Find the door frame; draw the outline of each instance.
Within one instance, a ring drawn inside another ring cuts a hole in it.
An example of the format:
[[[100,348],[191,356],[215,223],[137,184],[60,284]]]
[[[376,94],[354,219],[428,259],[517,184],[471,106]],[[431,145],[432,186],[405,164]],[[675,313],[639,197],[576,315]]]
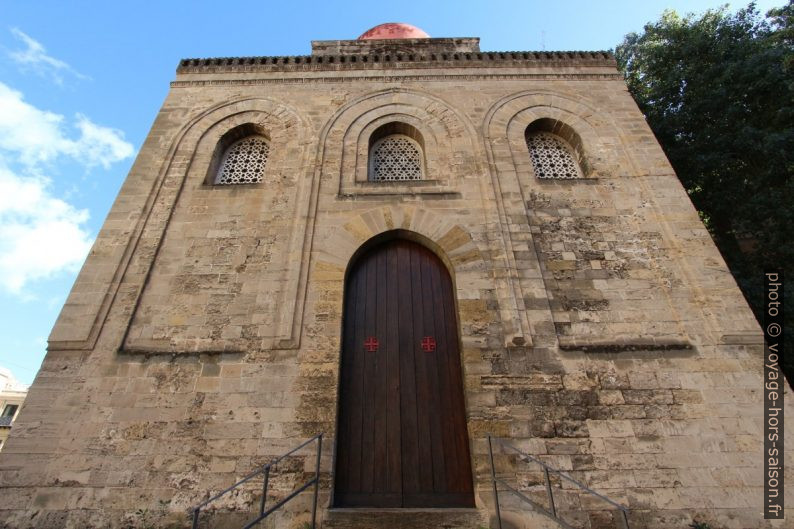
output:
[[[339,324],[339,330],[340,344],[338,352],[335,403],[336,415],[334,421],[334,434],[329,501],[328,508],[335,509],[335,503],[337,459],[338,455],[338,437],[341,404],[342,348],[344,344],[341,338],[344,331],[346,308],[346,297],[349,274],[361,256],[377,246],[396,240],[407,240],[418,244],[428,249],[441,261],[449,275],[453,290],[452,295],[456,319],[456,327],[458,352],[460,360],[462,391],[466,430],[469,448],[469,463],[471,471],[473,499],[476,507],[477,501],[474,456],[471,446],[472,437],[469,426],[468,403],[468,397],[465,386],[465,367],[463,351],[461,322],[458,301],[455,269],[443,250],[438,244],[421,234],[413,231],[402,229],[395,229],[380,233],[372,237],[359,246],[351,256],[345,269],[342,293],[342,313]]]

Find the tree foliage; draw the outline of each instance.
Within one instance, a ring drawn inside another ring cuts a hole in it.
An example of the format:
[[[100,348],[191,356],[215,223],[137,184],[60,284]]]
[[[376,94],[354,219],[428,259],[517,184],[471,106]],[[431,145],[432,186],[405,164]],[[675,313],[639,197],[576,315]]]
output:
[[[690,196],[759,321],[763,321],[763,268],[782,268],[789,279],[787,331],[794,334],[794,305],[791,301],[791,284],[794,280],[794,84],[794,0],[762,17],[753,4],[732,14],[725,7],[700,14],[683,16],[667,10],[658,21],[646,25],[642,34],[628,34],[614,52],[630,90]],[[789,337],[784,364],[790,383],[794,383],[794,337]]]

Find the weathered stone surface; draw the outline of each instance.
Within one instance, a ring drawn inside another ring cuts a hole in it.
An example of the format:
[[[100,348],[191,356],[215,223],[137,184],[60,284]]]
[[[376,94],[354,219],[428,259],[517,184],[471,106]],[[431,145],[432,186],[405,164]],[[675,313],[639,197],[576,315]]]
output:
[[[320,515],[329,527],[478,527],[493,516],[487,435],[499,436],[630,508],[631,528],[683,528],[695,519],[730,529],[786,527],[761,520],[761,345],[753,316],[607,53],[480,53],[471,39],[443,39],[435,53],[434,42],[362,46],[343,41],[317,43],[317,57],[185,60],[53,331],[48,353],[0,459],[0,527],[21,528],[185,526],[189,508],[316,433],[326,433],[321,462]],[[336,516],[329,508],[333,466],[345,273],[358,248],[373,237],[397,229],[439,253],[454,280],[477,511],[446,516]],[[377,127],[393,121],[410,124],[423,134],[427,182],[368,182],[368,138]],[[271,141],[263,185],[210,186],[218,144],[235,127],[254,127]],[[536,178],[524,138],[526,128],[540,120],[575,143],[585,178],[565,181]],[[552,482],[561,512],[584,527],[611,526],[615,516],[555,477]],[[497,449],[496,469],[534,500],[546,502],[540,469]],[[311,448],[283,461],[272,480],[269,501],[275,501],[314,474]],[[208,516],[213,527],[237,526],[258,506],[258,483],[224,500]],[[270,527],[296,528],[308,520],[310,496],[304,493],[270,522]],[[506,499],[504,513],[514,527],[550,527],[545,519]],[[794,415],[788,392],[786,413]]]

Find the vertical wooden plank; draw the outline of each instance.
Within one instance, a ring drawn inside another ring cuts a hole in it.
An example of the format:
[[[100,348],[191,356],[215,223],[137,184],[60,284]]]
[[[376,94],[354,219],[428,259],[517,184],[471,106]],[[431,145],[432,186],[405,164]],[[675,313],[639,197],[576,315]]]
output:
[[[351,375],[353,366],[352,353],[355,327],[356,281],[357,276],[355,268],[349,274],[345,290],[343,321],[343,340],[340,365],[337,440],[338,446],[335,479],[335,491],[341,494],[349,490],[350,462],[350,408],[352,385]]]
[[[388,335],[389,322],[387,318],[388,299],[387,294],[387,271],[386,266],[387,248],[379,248],[376,254],[376,280],[375,305],[374,309],[376,334],[380,342],[378,351],[372,355],[375,361],[375,375],[372,381],[374,385],[374,424],[373,428],[374,462],[373,490],[381,494],[387,492],[388,452],[386,431],[388,418],[387,407],[387,395],[388,373],[387,367]]]
[[[398,298],[400,291],[398,287],[398,270],[397,248],[393,244],[388,246],[386,268],[386,318],[388,323],[386,333],[387,381],[387,401],[386,405],[387,429],[387,445],[388,491],[402,496],[402,466],[401,427],[402,419],[400,405],[400,368],[399,329]]]
[[[433,463],[433,491],[442,492],[446,490],[446,484],[444,464],[444,443],[443,439],[444,421],[444,411],[440,391],[440,384],[443,380],[439,375],[439,361],[441,352],[438,348],[438,340],[436,328],[436,301],[433,295],[433,277],[431,269],[436,263],[434,255],[426,248],[420,247],[416,253],[419,258],[419,268],[418,272],[421,276],[422,288],[422,307],[423,315],[421,336],[436,340],[436,347],[434,351],[429,352],[420,347],[418,352],[424,359],[428,382],[427,409],[430,428],[430,437],[426,440]]]
[[[419,440],[416,395],[416,379],[413,350],[414,335],[413,330],[413,315],[411,294],[412,288],[412,279],[410,271],[410,248],[400,241],[396,243],[398,268],[398,291],[400,292],[398,304],[399,347],[400,355],[400,402],[402,435],[401,440],[402,452],[403,498],[406,494],[419,491],[419,457],[418,446]]]
[[[434,413],[430,387],[429,371],[431,363],[421,348],[420,343],[423,336],[422,330],[424,326],[423,287],[421,268],[422,253],[419,247],[411,244],[411,261],[410,266],[411,282],[411,295],[413,310],[413,319],[414,339],[410,352],[414,356],[416,369],[416,400],[418,423],[419,483],[421,493],[425,494],[433,492],[433,466],[431,422],[431,417]]]
[[[426,249],[423,261],[423,282],[426,286],[425,311],[427,318],[426,325],[432,326],[432,331],[428,330],[436,340],[436,351],[427,355],[432,360],[433,394],[436,415],[434,423],[436,428],[433,441],[434,475],[435,491],[446,492],[454,489],[455,464],[457,459],[454,449],[454,430],[450,415],[451,399],[448,371],[448,350],[444,317],[443,297],[441,293],[440,276],[442,272],[443,264],[433,253]]]
[[[464,397],[458,391],[454,382],[456,374],[459,369],[459,353],[456,333],[449,334],[450,329],[455,329],[455,323],[449,324],[455,321],[454,307],[449,306],[449,297],[445,291],[446,285],[444,281],[449,274],[441,261],[437,260],[437,266],[433,268],[434,280],[434,290],[433,295],[438,304],[438,310],[435,314],[441,342],[439,348],[441,353],[439,359],[444,364],[439,366],[439,375],[443,389],[443,401],[442,405],[447,423],[453,426],[445,429],[445,452],[448,472],[447,477],[448,491],[459,491],[461,486],[460,480],[464,479],[464,475],[460,469],[461,465],[469,465],[468,461],[464,460],[459,450],[456,434],[460,429],[466,430],[465,420],[462,424],[456,410],[456,401]]]
[[[365,325],[366,319],[366,277],[367,261],[365,255],[357,264],[357,271],[358,275],[356,293],[357,300],[356,307],[354,339],[352,353],[353,363],[351,376],[352,382],[351,400],[348,404],[351,410],[351,440],[349,445],[351,466],[350,481],[350,487],[349,492],[361,492],[361,487],[363,410],[362,405],[364,398],[364,363],[366,352],[363,345],[366,335]]]
[[[362,439],[361,450],[362,454],[361,473],[361,492],[373,492],[373,483],[375,471],[375,451],[374,447],[375,415],[376,368],[378,351],[364,351],[364,365],[362,385],[364,389],[362,399],[363,408]],[[377,274],[377,252],[370,252],[366,257],[366,310],[364,318],[364,335],[380,340],[376,330]]]
[[[340,368],[340,401],[336,485],[337,506],[386,506],[445,507],[473,505],[472,482],[454,295],[451,279],[442,262],[429,250],[413,242],[396,241],[375,249],[361,257],[349,274],[345,292],[344,334]],[[420,345],[423,336],[433,336],[437,342],[435,352],[425,352]],[[378,352],[366,352],[364,342],[369,335],[379,340]]]
[[[471,462],[465,408],[465,399],[462,368],[458,337],[458,322],[454,299],[455,295],[451,278],[446,271],[441,276],[443,304],[445,315],[446,334],[449,346],[448,369],[450,384],[450,394],[454,396],[453,401],[451,422],[455,424],[454,433],[457,462],[456,485],[455,491],[466,493],[468,502],[473,505],[473,488]]]

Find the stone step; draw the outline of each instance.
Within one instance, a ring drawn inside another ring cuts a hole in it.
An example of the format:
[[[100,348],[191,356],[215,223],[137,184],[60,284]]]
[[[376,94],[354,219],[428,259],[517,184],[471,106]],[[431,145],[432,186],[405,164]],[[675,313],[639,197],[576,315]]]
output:
[[[340,508],[327,510],[321,526],[322,529],[483,529],[489,527],[488,515],[476,509],[348,509]]]
[[[502,529],[563,529],[561,525],[551,518],[530,508],[525,509],[501,509]],[[498,527],[495,517],[491,521],[490,527],[494,529]]]

